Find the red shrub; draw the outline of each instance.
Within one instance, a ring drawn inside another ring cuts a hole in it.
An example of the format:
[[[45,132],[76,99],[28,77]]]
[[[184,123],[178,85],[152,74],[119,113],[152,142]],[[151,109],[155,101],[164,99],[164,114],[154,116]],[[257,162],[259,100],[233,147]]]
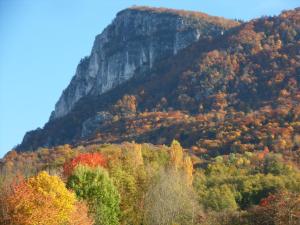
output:
[[[275,195],[271,194],[270,194],[268,197],[264,198],[260,201],[259,205],[263,207],[266,207],[273,203],[277,200]]]

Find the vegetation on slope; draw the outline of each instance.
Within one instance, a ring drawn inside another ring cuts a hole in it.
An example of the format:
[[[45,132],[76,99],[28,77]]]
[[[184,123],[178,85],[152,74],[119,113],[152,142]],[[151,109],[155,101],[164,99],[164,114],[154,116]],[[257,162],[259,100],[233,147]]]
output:
[[[76,201],[88,206],[87,216],[81,215],[88,225],[92,217],[95,224],[147,224],[151,225],[160,224],[170,225],[174,224],[225,225],[234,224],[253,225],[264,224],[268,225],[279,224],[298,224],[300,217],[300,174],[296,164],[285,159],[279,154],[275,154],[268,151],[250,152],[213,157],[206,160],[190,154],[182,148],[179,142],[173,141],[170,147],[166,146],[156,146],[148,144],[125,143],[118,145],[98,145],[80,146],[72,149],[69,145],[57,147],[53,149],[43,149],[33,152],[20,153],[12,152],[6,156],[1,165],[2,187],[1,200],[1,216],[4,220],[3,224],[14,224],[15,218],[44,218],[37,216],[51,208],[48,215],[52,218],[60,218],[64,220],[57,219],[57,224],[74,223],[70,213],[76,210],[74,195],[72,189],[77,197]],[[48,199],[48,190],[56,192],[56,188],[47,187],[59,182],[55,187],[72,197],[71,205],[63,204],[53,208],[52,198],[62,198],[63,194],[53,195]],[[20,186],[35,184],[42,192],[30,193]],[[26,202],[26,212],[18,210],[6,211],[14,206],[10,203],[19,205]],[[68,207],[68,214],[57,214],[58,207]],[[20,182],[14,178],[16,174],[25,176],[25,180]],[[24,220],[23,224],[34,225],[34,221]],[[23,195],[28,196],[21,201],[17,200]],[[65,188],[61,180],[65,181],[69,191]],[[44,199],[46,204],[39,204],[40,199]],[[48,172],[39,172],[43,170]]]

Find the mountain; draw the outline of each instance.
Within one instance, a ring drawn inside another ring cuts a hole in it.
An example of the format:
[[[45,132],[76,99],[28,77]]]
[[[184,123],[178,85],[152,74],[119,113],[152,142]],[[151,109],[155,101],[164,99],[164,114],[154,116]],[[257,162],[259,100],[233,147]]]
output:
[[[299,135],[300,129],[299,106],[300,94],[299,90],[300,58],[300,9],[291,10],[274,17],[265,17],[240,24],[236,22],[201,15],[194,17],[195,13],[177,11],[162,9],[135,8],[128,11],[168,17],[173,16],[191,18],[199,18],[199,23],[210,23],[209,28],[218,31],[197,37],[174,55],[174,50],[159,59],[151,66],[138,66],[126,81],[116,81],[112,88],[102,93],[91,91],[76,101],[65,116],[55,116],[41,129],[28,132],[18,150],[32,150],[45,146],[52,146],[68,143],[75,145],[112,142],[116,143],[132,140],[162,144],[169,143],[175,138],[198,154],[209,154],[214,155],[267,149],[271,151],[284,152],[288,157],[299,158]],[[210,28],[218,25],[220,28]]]
[[[113,21],[101,34],[96,37],[90,56],[81,60],[73,77],[69,86],[65,89],[55,107],[55,111],[52,113],[51,120],[61,117],[69,113],[77,102],[83,97],[90,94],[96,96],[116,87],[132,77],[137,69],[146,71],[152,68],[154,64],[160,60],[171,56],[177,54],[177,52],[195,42],[200,38],[217,35],[229,28],[238,24],[232,21],[216,17],[211,17],[201,13],[142,7],[134,7],[119,12]]]
[[[233,225],[250,225],[299,224],[300,214],[300,92],[300,8],[283,12],[275,17],[264,17],[247,22],[240,23],[199,13],[157,8],[136,7],[122,11],[108,28],[96,39],[91,55],[80,62],[76,74],[60,99],[50,119],[43,128],[28,132],[17,149],[9,152],[0,161],[0,224],[72,224],[132,224]]]
[[[67,88],[64,90],[53,111],[50,118],[50,123],[68,114],[74,107],[79,100],[86,96],[98,96],[108,91],[117,87],[135,75],[143,74],[152,69],[156,63],[171,56],[175,55],[182,49],[190,45],[203,37],[210,37],[219,35],[226,30],[239,24],[238,22],[197,12],[161,8],[139,7],[131,7],[118,13],[116,17],[113,21],[101,34],[96,37],[92,50],[91,55],[82,59],[79,64],[75,74]],[[24,144],[29,139],[27,134],[24,139]]]

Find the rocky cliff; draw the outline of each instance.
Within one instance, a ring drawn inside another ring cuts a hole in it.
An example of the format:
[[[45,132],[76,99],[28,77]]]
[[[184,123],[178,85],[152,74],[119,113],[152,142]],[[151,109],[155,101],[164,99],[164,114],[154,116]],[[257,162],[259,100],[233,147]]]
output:
[[[63,92],[59,100],[56,104],[50,120],[59,118],[69,113],[77,102],[83,97],[89,95],[99,95],[119,85],[132,77],[137,69],[144,71],[151,69],[155,63],[163,59],[176,54],[182,49],[197,41],[199,38],[218,35],[222,34],[224,30],[237,25],[237,22],[217,17],[212,17],[202,13],[167,9],[142,7],[134,7],[119,12],[113,21],[101,34],[96,37],[90,56],[81,60],[77,68],[76,72],[69,85]]]
[[[217,39],[221,39],[235,27],[240,26],[238,22],[197,12],[168,9],[163,8],[133,7],[119,12],[114,20],[101,34],[96,37],[90,56],[83,58],[78,65],[76,72],[69,85],[63,92],[52,113],[50,119],[44,127],[26,133],[21,144],[15,148],[19,151],[35,150],[40,147],[49,147],[67,143],[74,144],[93,136],[100,126],[106,124],[104,129],[110,132],[114,126],[109,123],[124,117],[132,116],[143,111],[154,110],[151,103],[155,104],[162,98],[160,92],[171,93],[176,85],[180,71],[188,65],[198,65],[194,62],[195,54],[200,55],[211,48],[210,41]],[[194,45],[204,46],[191,54],[190,51]],[[123,102],[123,96],[129,94],[142,95],[139,100],[132,96],[125,97]],[[139,106],[136,112],[130,112],[138,101]],[[142,103],[142,97],[150,101],[151,105]],[[156,88],[144,91],[147,86]],[[118,141],[118,139],[106,139],[111,142]],[[118,128],[118,132],[123,130]]]

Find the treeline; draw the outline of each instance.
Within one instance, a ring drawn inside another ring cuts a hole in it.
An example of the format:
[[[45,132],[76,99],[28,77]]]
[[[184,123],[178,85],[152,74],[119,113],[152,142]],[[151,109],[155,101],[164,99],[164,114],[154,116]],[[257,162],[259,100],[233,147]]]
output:
[[[173,141],[171,146],[156,146],[148,144],[125,143],[118,145],[99,145],[81,146],[73,148],[67,145],[58,147],[54,149],[40,149],[35,152],[20,153],[10,152],[1,163],[1,187],[0,212],[1,224],[13,225],[58,224],[83,225],[87,224],[106,225],[120,224],[171,225],[175,224],[186,225],[229,225],[287,224],[294,225],[299,224],[300,216],[300,174],[296,165],[292,162],[286,160],[279,154],[271,153],[266,147],[263,151],[238,153],[204,159],[197,156],[183,149],[178,141]]]

